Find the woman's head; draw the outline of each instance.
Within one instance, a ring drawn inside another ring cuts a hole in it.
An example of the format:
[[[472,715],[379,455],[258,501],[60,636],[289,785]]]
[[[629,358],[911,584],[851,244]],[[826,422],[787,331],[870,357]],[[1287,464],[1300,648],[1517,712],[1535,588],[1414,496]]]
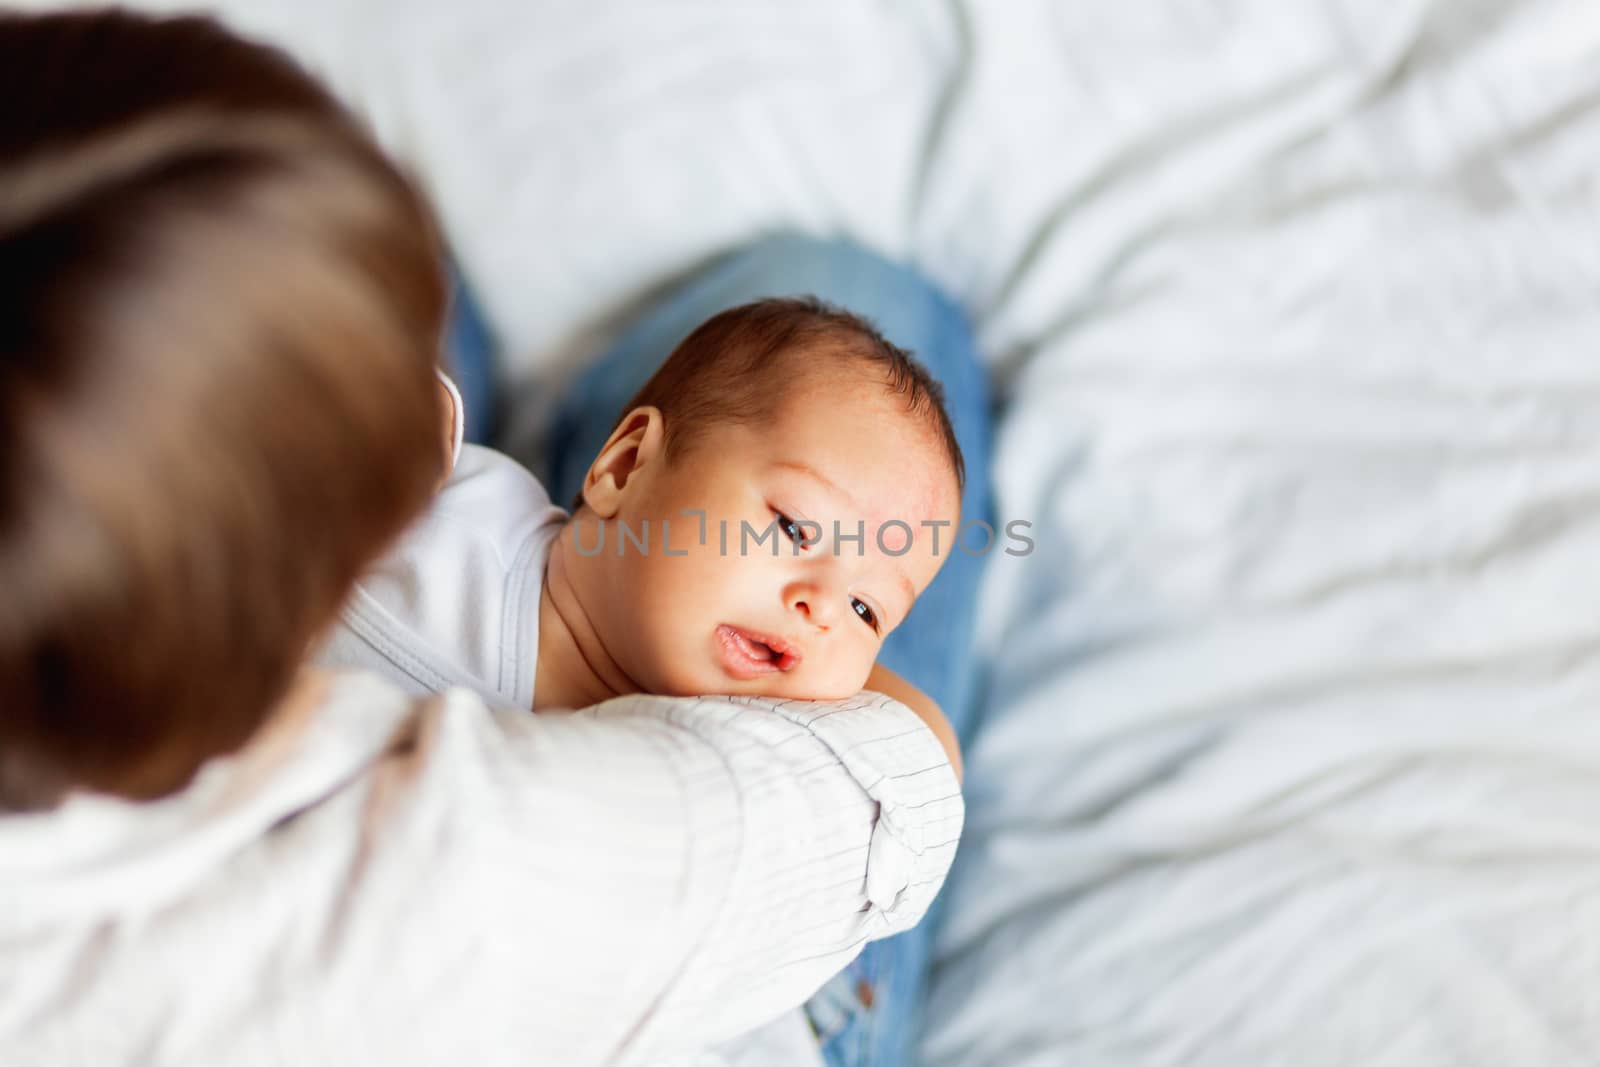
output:
[[[442,469],[433,371],[445,305],[436,231],[421,198],[327,94],[280,53],[236,39],[210,21],[99,14],[0,17],[0,97],[26,105],[0,112],[0,806],[46,805],[76,786],[144,798],[179,788],[207,757],[238,747],[272,711],[313,637],[333,616],[356,576],[422,506]]]

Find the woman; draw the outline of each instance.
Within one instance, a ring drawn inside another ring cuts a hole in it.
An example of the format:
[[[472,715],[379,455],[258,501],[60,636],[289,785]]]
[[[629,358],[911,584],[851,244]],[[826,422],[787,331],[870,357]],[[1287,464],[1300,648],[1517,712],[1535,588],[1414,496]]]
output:
[[[0,93],[27,104],[0,116],[0,894],[0,1063],[196,1063],[627,1063],[724,1039],[781,1014],[877,938],[915,924],[949,862],[917,844],[946,814],[884,790],[883,740],[919,726],[908,711],[861,706],[827,718],[728,703],[630,698],[571,715],[492,710],[462,691],[418,703],[375,677],[317,675],[302,662],[361,572],[425,505],[445,461],[435,367],[445,305],[435,229],[420,197],[326,94],[280,54],[237,40],[209,21],[96,14],[0,18]],[[781,891],[801,880],[815,889],[825,922],[793,923]],[[897,757],[945,764],[937,741],[914,730]],[[853,834],[846,872],[833,843]],[[794,832],[826,818],[829,834]]]

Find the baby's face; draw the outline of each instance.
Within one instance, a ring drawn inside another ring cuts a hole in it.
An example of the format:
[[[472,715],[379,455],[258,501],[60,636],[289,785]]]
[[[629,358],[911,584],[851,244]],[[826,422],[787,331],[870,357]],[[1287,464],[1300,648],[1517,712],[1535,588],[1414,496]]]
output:
[[[886,635],[902,622],[951,550],[959,518],[959,488],[941,445],[923,419],[905,413],[903,398],[854,379],[846,383],[798,385],[770,425],[718,427],[669,462],[663,458],[637,470],[605,535],[606,605],[589,605],[602,638],[619,666],[647,691],[674,695],[725,693],[816,699],[841,698],[861,690]],[[619,521],[640,532],[649,519],[649,552],[629,541],[618,559]],[[577,530],[578,545],[592,551],[597,534],[592,515]],[[670,547],[660,543],[664,520],[670,524]]]

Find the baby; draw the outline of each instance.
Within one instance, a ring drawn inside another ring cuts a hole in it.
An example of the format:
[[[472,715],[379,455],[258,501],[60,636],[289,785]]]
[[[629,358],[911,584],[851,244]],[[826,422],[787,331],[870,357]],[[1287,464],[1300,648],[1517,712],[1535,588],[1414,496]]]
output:
[[[947,556],[958,524],[964,465],[937,385],[916,362],[856,316],[807,300],[771,299],[723,311],[688,336],[632,400],[588,470],[569,517],[527,471],[500,453],[461,446],[452,472],[430,512],[360,585],[320,658],[333,665],[370,667],[407,679],[419,693],[461,684],[531,710],[585,707],[626,693],[755,695],[808,700],[841,699],[868,688],[904,702],[933,729],[959,768],[954,735],[933,701],[875,661],[885,637],[904,620]],[[454,424],[461,424],[460,402],[451,389]]]

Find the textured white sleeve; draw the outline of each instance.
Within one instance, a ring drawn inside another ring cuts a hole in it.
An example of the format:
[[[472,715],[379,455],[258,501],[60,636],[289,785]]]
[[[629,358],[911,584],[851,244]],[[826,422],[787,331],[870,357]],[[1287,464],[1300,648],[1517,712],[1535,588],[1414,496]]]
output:
[[[687,885],[699,887],[684,899],[681,934],[663,960],[672,966],[626,1060],[734,1037],[799,1005],[868,943],[912,927],[921,919],[949,873],[965,814],[958,781],[938,740],[907,707],[876,693],[826,704],[723,697],[683,701],[630,698],[601,706],[589,715],[655,717],[704,746],[693,778],[685,778],[685,814],[692,829]]]
[[[922,916],[947,874],[964,818],[959,786],[938,741],[907,708],[875,693],[836,703],[788,704],[754,698],[624,697],[575,713],[492,712],[452,695],[436,700],[369,786],[385,798],[353,895],[366,906],[343,908],[342,944],[369,946],[390,975],[435,968],[441,954],[467,968],[456,972],[480,1026],[515,1018],[504,1039],[524,1035],[549,1063],[634,1063],[711,1044],[758,1026],[797,1006],[871,941],[910,927]],[[382,998],[371,984],[360,991],[367,1008]],[[384,1014],[414,1009],[405,997]]]

